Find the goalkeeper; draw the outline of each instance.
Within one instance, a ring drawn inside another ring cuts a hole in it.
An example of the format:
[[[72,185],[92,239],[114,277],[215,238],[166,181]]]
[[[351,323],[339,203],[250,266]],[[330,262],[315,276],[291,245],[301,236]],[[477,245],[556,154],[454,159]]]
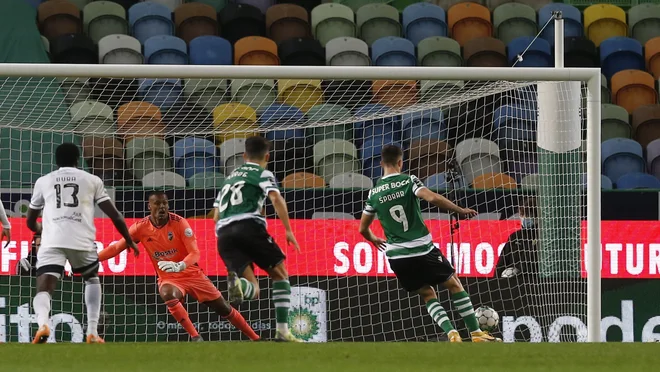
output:
[[[464,217],[476,216],[476,211],[459,207],[447,199],[431,191],[415,176],[401,173],[403,162],[401,149],[393,145],[387,145],[382,149],[381,160],[383,176],[369,193],[361,219],[359,230],[362,235],[379,249],[384,250],[391,267],[400,283],[407,291],[419,293],[425,303],[428,313],[439,326],[446,332],[450,342],[462,342],[460,334],[454,327],[438,299],[434,287],[439,284],[449,290],[453,304],[463,319],[471,335],[472,342],[487,342],[502,341],[480,330],[469,295],[455,275],[454,269],[441,252],[433,245],[432,238],[423,220],[418,197],[442,209],[454,212]],[[380,221],[387,240],[377,237],[369,227],[377,215]]]
[[[171,314],[190,335],[193,341],[203,341],[190,319],[188,314],[182,303],[186,294],[189,294],[212,309],[251,339],[256,341],[260,338],[247,323],[241,314],[227,303],[219,291],[203,272],[197,263],[200,256],[195,235],[186,219],[169,211],[168,197],[162,192],[153,192],[149,198],[150,215],[132,225],[129,230],[132,240],[143,244],[150,257],[158,276],[159,293]],[[99,253],[99,261],[103,261],[115,256],[128,247],[124,239],[107,247]]]

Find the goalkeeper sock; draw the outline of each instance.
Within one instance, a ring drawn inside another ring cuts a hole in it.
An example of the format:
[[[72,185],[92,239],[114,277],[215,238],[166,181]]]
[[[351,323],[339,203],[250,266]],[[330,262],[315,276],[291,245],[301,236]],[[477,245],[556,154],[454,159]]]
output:
[[[255,287],[251,282],[244,278],[240,278],[241,286],[243,294],[243,298],[246,300],[252,300],[256,298],[257,298],[257,292],[255,289]]]
[[[438,325],[442,328],[445,333],[449,333],[451,331],[455,329],[448,317],[445,310],[442,306],[437,299],[432,299],[426,303],[426,307],[429,314]]]
[[[86,281],[85,292],[84,294],[85,298],[85,303],[87,310],[88,325],[87,326],[87,335],[91,335],[98,336],[98,324],[100,316],[102,297],[102,292],[99,277],[93,277]]]
[[[43,291],[36,294],[33,300],[33,308],[36,315],[37,321],[39,327],[48,324],[50,310],[51,308],[51,295],[47,292]]]
[[[189,334],[192,338],[199,336],[199,335],[193,324],[190,319],[186,310],[182,305],[178,299],[173,299],[165,302],[169,311],[178,323],[182,325],[183,327]]]
[[[227,320],[244,334],[252,340],[255,341],[260,338],[248,324],[244,318],[236,309],[232,308],[232,309],[229,315],[222,317]]]
[[[452,302],[463,319],[467,327],[470,332],[481,331],[477,320],[475,316],[474,309],[469,296],[466,291],[460,291],[462,292],[455,293],[451,295]]]
[[[288,326],[288,321],[290,302],[291,290],[289,280],[273,281],[272,299],[275,307],[276,319],[276,327],[277,331],[283,334],[288,334],[289,331]]]

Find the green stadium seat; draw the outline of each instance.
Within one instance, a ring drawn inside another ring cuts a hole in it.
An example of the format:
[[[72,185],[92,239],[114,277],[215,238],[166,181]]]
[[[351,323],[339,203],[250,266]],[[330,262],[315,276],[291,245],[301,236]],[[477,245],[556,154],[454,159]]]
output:
[[[535,37],[537,33],[536,11],[531,7],[527,5],[515,3],[508,3],[498,6],[493,12],[493,20],[496,37],[508,45],[510,41],[518,37],[527,36]]]
[[[417,47],[417,53],[418,65],[425,66],[435,66],[460,67],[463,63],[460,46],[455,40],[446,37],[434,36],[420,41]]]
[[[96,44],[104,37],[108,35],[119,34],[128,34],[129,29],[125,9],[120,5],[111,1],[96,1],[88,4],[83,8],[83,19],[84,31]]]
[[[349,7],[355,12],[357,12],[357,10],[363,6],[371,4],[387,4],[391,2],[391,0],[334,0],[331,2],[335,3],[339,3],[345,5]]]
[[[644,44],[649,40],[660,35],[660,4],[654,3],[644,3],[630,8],[628,12],[628,18],[629,36],[637,40],[642,44]]]
[[[356,37],[356,32],[355,15],[352,9],[345,5],[333,3],[327,3],[316,6],[311,12],[311,24],[313,36],[324,46],[331,40],[340,37]]]
[[[318,143],[323,140],[330,139],[338,139],[351,141],[353,137],[353,126],[351,122],[352,114],[348,109],[340,105],[330,104],[320,104],[312,107],[307,113],[307,121],[310,125],[306,130],[306,135],[312,137],[313,143]],[[331,121],[334,122],[345,121],[349,121],[344,124],[333,125],[327,126],[322,123]]]
[[[603,104],[601,111],[601,142],[605,141],[612,138],[632,138],[632,127],[630,123],[629,114],[623,107],[612,104]]]
[[[357,9],[356,16],[359,38],[363,40],[370,46],[377,40],[381,38],[390,36],[395,37],[400,37],[402,32],[402,26],[399,20],[399,13],[394,7],[384,4],[369,4]]]
[[[330,181],[334,176],[345,173],[359,173],[360,168],[360,164],[358,160],[358,153],[354,144],[347,141],[336,139],[329,139],[318,142],[314,145],[313,152],[315,168],[315,174],[324,178],[326,183]]]
[[[190,188],[197,189],[213,189],[217,190],[221,188],[225,178],[221,173],[207,172],[202,173],[197,173],[188,179],[188,183]]]

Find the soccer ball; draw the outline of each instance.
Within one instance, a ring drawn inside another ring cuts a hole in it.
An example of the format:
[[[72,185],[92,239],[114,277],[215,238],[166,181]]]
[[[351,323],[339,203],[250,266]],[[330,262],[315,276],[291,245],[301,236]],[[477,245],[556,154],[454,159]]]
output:
[[[497,312],[493,309],[487,306],[481,306],[475,311],[475,315],[478,321],[481,330],[488,332],[490,332],[496,329],[498,325],[499,321],[499,316]]]

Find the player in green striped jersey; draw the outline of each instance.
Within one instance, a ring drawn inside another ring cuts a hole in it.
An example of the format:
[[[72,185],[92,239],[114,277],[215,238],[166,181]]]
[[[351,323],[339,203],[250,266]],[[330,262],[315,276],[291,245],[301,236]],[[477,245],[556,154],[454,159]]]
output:
[[[439,284],[449,290],[453,304],[463,319],[469,331],[473,342],[488,342],[501,341],[480,330],[470,298],[455,274],[454,269],[441,252],[433,245],[432,238],[422,217],[419,199],[423,199],[439,208],[456,213],[463,217],[473,217],[478,213],[471,209],[461,208],[442,196],[429,190],[416,176],[401,173],[403,162],[401,149],[393,145],[387,145],[382,149],[381,158],[383,176],[369,193],[360,223],[359,231],[367,240],[385,252],[391,267],[401,284],[407,291],[418,293],[422,298],[431,317],[447,334],[450,342],[462,342],[461,336],[455,329],[438,299],[434,287]],[[370,226],[377,215],[387,238],[383,239],[374,234]]]

